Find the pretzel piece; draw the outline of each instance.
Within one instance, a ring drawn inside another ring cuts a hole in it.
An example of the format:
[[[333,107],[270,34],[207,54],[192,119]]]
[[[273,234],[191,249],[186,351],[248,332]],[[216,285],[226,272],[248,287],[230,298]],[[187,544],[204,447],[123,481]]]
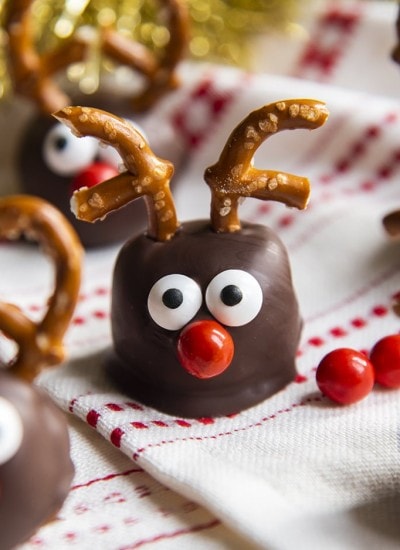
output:
[[[9,0],[4,25],[8,35],[8,51],[10,70],[16,92],[32,100],[44,113],[51,114],[69,104],[69,98],[54,80],[54,75],[74,63],[83,61],[90,48],[91,39],[78,33],[51,51],[40,55],[36,48],[32,22],[32,0]],[[183,0],[160,0],[161,7],[165,9],[167,16],[166,28],[170,35],[170,39],[164,49],[163,54],[157,58],[148,48],[130,39],[125,38],[113,29],[103,29],[101,33],[100,48],[101,52],[120,64],[128,66],[145,76],[147,84],[140,94],[132,99],[133,109],[140,110],[148,109],[165,93],[177,86],[178,81],[175,72],[176,65],[183,58],[188,41],[189,15]]]
[[[252,164],[253,156],[260,145],[269,137],[283,130],[302,128],[311,130],[320,127],[327,120],[328,112],[324,103],[308,99],[292,99],[269,104],[249,114],[231,133],[217,163],[206,169],[204,177],[211,190],[212,195],[211,206],[211,222],[215,232],[232,232],[239,231],[241,226],[238,216],[239,201],[241,197],[252,197],[264,200],[272,200],[282,202],[289,206],[301,209],[305,208],[309,200],[310,186],[307,178],[276,171],[255,169]]]
[[[169,39],[163,51],[158,57],[144,46],[127,38],[111,29],[104,30],[102,37],[102,44],[103,52],[123,65],[130,66],[146,77],[147,83],[143,90],[131,101],[132,106],[135,111],[145,111],[155,104],[160,97],[177,87],[179,82],[175,71],[176,67],[185,54],[189,38],[189,15],[185,0],[159,0],[160,10],[164,10],[167,19],[165,25],[166,29],[169,33]]]
[[[89,44],[85,40],[79,37],[73,37],[54,51],[41,55],[36,51],[31,18],[31,0],[13,0],[8,3],[4,26],[8,34],[8,52],[10,64],[10,70],[14,83],[15,90],[20,94],[33,100],[43,112],[49,114],[69,103],[68,97],[53,80],[54,74],[72,63],[83,60]]]
[[[60,363],[64,358],[65,352],[62,340],[70,322],[78,297],[81,275],[82,247],[74,230],[60,212],[49,203],[40,198],[26,195],[17,195],[0,198],[0,238],[11,240],[16,239],[23,235],[30,239],[37,241],[44,251],[54,262],[55,272],[54,290],[48,302],[48,309],[38,324],[27,318],[18,306],[0,301],[0,329],[8,337],[14,340],[19,348],[16,358],[9,367],[10,371],[30,382],[44,367]]]
[[[69,126],[73,133],[79,136],[92,136],[113,147],[119,152],[127,170],[112,179],[102,182],[91,188],[82,188],[74,192],[71,201],[71,210],[78,219],[89,222],[93,222],[103,218],[109,213],[140,197],[144,197],[148,208],[149,220],[148,235],[156,240],[165,241],[173,236],[179,226],[169,183],[174,172],[173,164],[156,156],[140,133],[126,120],[99,109],[78,107],[67,107],[54,114],[57,119]]]

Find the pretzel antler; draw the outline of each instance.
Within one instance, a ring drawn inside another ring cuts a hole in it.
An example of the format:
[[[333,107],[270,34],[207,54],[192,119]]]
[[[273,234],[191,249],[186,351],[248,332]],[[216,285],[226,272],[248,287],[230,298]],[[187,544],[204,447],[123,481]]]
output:
[[[141,93],[132,99],[132,107],[137,111],[143,111],[154,105],[159,98],[169,91],[176,88],[179,83],[175,71],[176,67],[185,54],[189,38],[189,16],[187,7],[184,0],[159,0],[160,4],[166,15],[166,21],[165,26],[169,33],[169,40],[162,53],[158,58],[146,47],[123,36],[112,29],[106,29],[103,34],[103,51],[113,59],[125,65],[133,67],[149,81]]]
[[[252,159],[259,146],[269,137],[283,130],[301,128],[310,130],[320,127],[328,118],[328,111],[323,103],[307,99],[294,99],[273,103],[250,113],[231,133],[217,163],[206,169],[204,177],[211,190],[212,195],[211,208],[211,222],[215,232],[232,232],[239,231],[241,227],[238,215],[239,198],[244,197],[252,197],[264,200],[274,200],[302,209],[306,207],[310,191],[309,182],[307,178],[270,170],[258,170],[252,166]]]
[[[32,100],[48,115],[70,104],[70,99],[54,81],[54,75],[61,70],[66,69],[69,65],[83,60],[91,47],[89,39],[77,33],[57,48],[41,56],[36,50],[32,22],[32,0],[9,0],[4,26],[9,38],[8,48],[11,72],[16,92]],[[170,39],[162,55],[158,58],[147,48],[136,42],[126,38],[113,29],[103,29],[99,47],[102,52],[121,64],[130,66],[147,78],[149,84],[140,95],[132,100],[134,108],[138,110],[150,107],[164,94],[177,85],[177,80],[174,72],[177,64],[184,54],[188,40],[188,12],[182,0],[160,0],[168,15],[167,28],[170,33]]]
[[[41,55],[36,51],[32,25],[31,5],[33,0],[9,0],[4,26],[8,34],[8,52],[10,63],[10,68],[16,92],[34,101],[45,113],[50,114],[68,104],[70,100],[53,80],[54,74],[72,63],[83,60],[88,44],[82,37],[74,36],[58,48],[46,54]]]
[[[53,115],[59,120],[69,126],[77,136],[92,136],[113,147],[119,152],[126,167],[126,171],[91,188],[82,188],[74,192],[71,202],[71,208],[76,217],[84,221],[93,222],[102,218],[112,211],[119,208],[140,197],[144,197],[148,208],[149,220],[148,235],[156,240],[165,241],[173,236],[179,226],[169,183],[174,171],[172,163],[157,157],[152,151],[140,133],[136,131],[132,124],[123,119],[102,110],[88,107],[67,107]]]
[[[78,297],[80,283],[82,248],[74,230],[60,212],[54,207],[42,199],[25,195],[17,195],[0,198],[0,238],[15,239],[22,235],[37,241],[55,263],[55,285],[53,293],[49,300],[47,311],[40,322],[36,323],[26,317],[18,307],[4,302],[0,302],[0,330],[19,345],[18,353],[9,370],[19,376],[31,381],[44,367],[60,363],[64,357],[63,337],[69,325]]]

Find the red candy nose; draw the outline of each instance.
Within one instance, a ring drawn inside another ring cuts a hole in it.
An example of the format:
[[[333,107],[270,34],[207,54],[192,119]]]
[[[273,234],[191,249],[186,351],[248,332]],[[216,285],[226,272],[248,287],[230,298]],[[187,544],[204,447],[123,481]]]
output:
[[[118,170],[114,167],[108,164],[99,162],[96,162],[84,168],[81,172],[76,175],[71,184],[71,189],[72,193],[82,187],[92,187],[102,182],[118,175]]]
[[[202,379],[214,377],[222,373],[230,364],[232,360],[234,352],[234,343],[229,333],[220,325],[216,322],[211,320],[203,320],[194,322],[186,326],[182,331],[179,337],[177,346],[178,358],[181,364],[191,375]]]

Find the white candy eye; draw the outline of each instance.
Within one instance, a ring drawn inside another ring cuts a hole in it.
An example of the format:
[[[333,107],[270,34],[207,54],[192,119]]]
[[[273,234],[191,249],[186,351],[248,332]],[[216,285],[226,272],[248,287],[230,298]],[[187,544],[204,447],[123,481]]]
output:
[[[123,161],[120,155],[117,150],[113,147],[108,145],[101,145],[100,143],[98,151],[98,158],[103,162],[110,165],[118,170],[123,166]],[[140,126],[133,121],[126,119],[127,122],[131,123],[138,132],[147,140],[146,136],[144,132]]]
[[[108,145],[99,145],[98,153],[98,157],[100,161],[113,167],[119,170],[122,165],[123,165],[123,161],[120,155],[117,150],[113,147]]]
[[[0,465],[4,464],[16,454],[21,445],[23,437],[23,424],[19,413],[15,407],[9,401],[2,397],[0,397]]]
[[[43,157],[49,168],[57,174],[61,176],[71,176],[76,174],[85,167],[93,162],[98,151],[98,143],[96,139],[89,137],[79,138],[71,133],[71,132],[65,125],[58,123],[47,133],[43,146]]]
[[[241,326],[246,324],[253,320],[257,315],[261,308],[263,300],[263,294],[259,283],[251,274],[245,271],[236,269],[230,269],[222,272],[215,276],[207,287],[205,298],[208,309],[218,321],[227,326]]]
[[[153,320],[160,326],[169,330],[178,330],[191,320],[200,308],[202,301],[202,296],[200,287],[193,279],[181,274],[172,274],[163,277],[154,284],[148,296],[148,310]]]

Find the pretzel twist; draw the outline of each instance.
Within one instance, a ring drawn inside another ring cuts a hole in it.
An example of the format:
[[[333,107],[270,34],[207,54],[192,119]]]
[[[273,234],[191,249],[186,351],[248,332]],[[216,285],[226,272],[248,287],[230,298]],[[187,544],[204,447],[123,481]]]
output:
[[[148,208],[149,220],[148,235],[156,240],[164,241],[170,239],[175,233],[179,225],[169,184],[174,172],[173,164],[156,156],[138,131],[127,121],[102,110],[88,107],[67,107],[53,115],[60,121],[69,126],[74,134],[80,136],[92,136],[113,147],[119,152],[127,170],[113,178],[100,183],[91,188],[82,188],[74,192],[71,201],[71,210],[78,219],[89,222],[93,222],[103,218],[109,213],[140,197],[144,197]]]
[[[123,36],[112,29],[105,30],[102,39],[104,53],[123,65],[127,65],[133,67],[148,80],[140,94],[130,100],[134,111],[145,111],[154,105],[158,99],[179,85],[179,81],[175,70],[178,64],[185,55],[189,38],[189,13],[184,0],[160,0],[160,7],[165,10],[166,20],[165,25],[170,35],[169,40],[160,56],[156,56],[146,47]]]
[[[282,202],[289,206],[304,209],[309,201],[310,185],[307,178],[276,171],[255,169],[252,164],[254,154],[260,145],[269,137],[283,130],[300,128],[312,130],[321,126],[327,120],[328,112],[324,103],[307,99],[292,99],[269,104],[249,114],[231,133],[217,163],[206,169],[204,177],[211,190],[211,225],[216,232],[235,232],[241,229],[238,213],[239,201],[241,197],[252,197],[264,200],[272,200]]]
[[[44,367],[60,363],[64,358],[65,352],[62,340],[70,322],[77,301],[80,286],[81,270],[82,248],[75,232],[61,213],[54,207],[42,199],[26,195],[16,195],[0,198],[0,238],[16,239],[23,235],[30,239],[37,241],[44,251],[54,262],[55,272],[54,290],[48,301],[48,308],[41,320],[36,323],[27,317],[16,305],[0,302],[0,329],[8,337],[14,340],[19,348],[15,359],[8,369],[22,378],[31,381]]]
[[[75,62],[81,61],[84,57],[88,47],[88,43],[80,37],[74,36],[58,48],[48,53],[40,55],[36,50],[32,22],[31,8],[32,0],[13,0],[8,3],[8,8],[5,19],[4,27],[8,35],[8,51],[9,63],[15,91],[20,94],[34,101],[44,113],[50,114],[69,103],[68,97],[53,80],[54,74],[60,70]]]
[[[32,24],[32,0],[13,0],[8,3],[4,26],[8,36],[8,56],[15,91],[35,102],[44,113],[51,114],[70,104],[70,99],[54,81],[54,75],[61,70],[67,68],[70,64],[83,61],[91,48],[91,40],[77,34],[50,52],[41,55],[36,51],[34,34]],[[146,77],[147,87],[136,97],[132,98],[133,107],[137,110],[148,109],[164,94],[175,87],[178,82],[175,72],[176,66],[184,55],[188,39],[189,17],[183,0],[159,0],[167,12],[167,28],[170,34],[170,39],[162,55],[157,58],[149,49],[130,39],[125,38],[112,29],[104,29],[100,34],[100,51],[121,64],[130,66]]]

